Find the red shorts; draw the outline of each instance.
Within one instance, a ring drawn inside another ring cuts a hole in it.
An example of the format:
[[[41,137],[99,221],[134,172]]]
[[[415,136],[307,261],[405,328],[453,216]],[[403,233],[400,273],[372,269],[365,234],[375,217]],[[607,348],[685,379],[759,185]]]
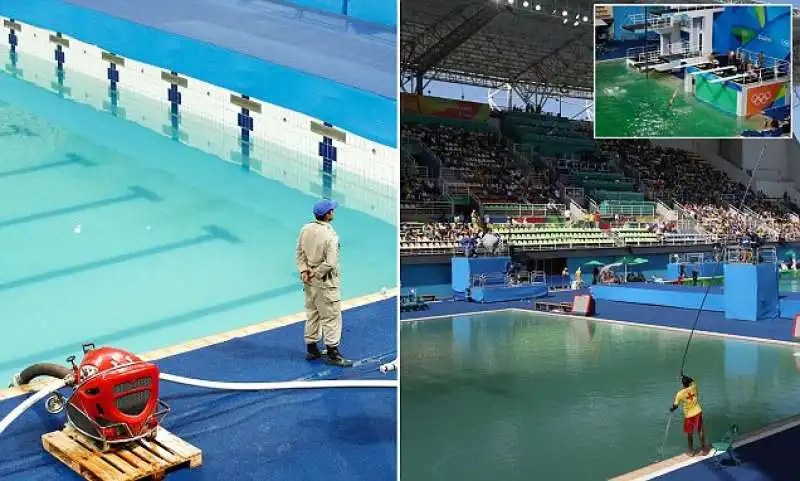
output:
[[[687,434],[692,434],[693,432],[702,430],[703,424],[702,413],[698,414],[698,415],[684,419],[684,432]]]

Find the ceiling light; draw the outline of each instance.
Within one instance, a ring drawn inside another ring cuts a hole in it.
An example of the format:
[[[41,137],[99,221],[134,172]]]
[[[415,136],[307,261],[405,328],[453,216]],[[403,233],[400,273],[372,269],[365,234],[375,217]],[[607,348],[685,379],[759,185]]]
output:
[[[541,5],[537,4],[535,7],[535,10],[540,11],[541,9]]]
[[[529,3],[527,0],[523,2],[523,7],[527,8],[529,7]]]

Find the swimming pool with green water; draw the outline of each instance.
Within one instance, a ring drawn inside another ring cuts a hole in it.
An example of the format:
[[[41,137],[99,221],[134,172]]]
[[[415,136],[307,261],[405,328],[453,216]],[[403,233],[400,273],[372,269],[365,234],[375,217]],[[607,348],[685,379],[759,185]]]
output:
[[[433,481],[501,479],[505,481],[539,479],[592,481],[626,473],[655,461],[663,439],[669,409],[679,385],[678,373],[688,334],[652,328],[573,319],[519,311],[508,311],[407,322],[402,325],[401,446],[401,471],[404,479]],[[800,412],[796,400],[800,394],[800,364],[791,347],[695,335],[687,361],[686,372],[698,380],[709,442],[719,440],[732,423],[738,423],[746,433]],[[672,421],[664,452],[667,457],[679,454],[687,448],[679,411]]]
[[[595,132],[597,137],[710,137],[737,137],[742,130],[763,128],[763,119],[741,119],[722,112],[690,95],[683,94],[683,81],[671,75],[655,73],[645,74],[628,67],[623,60],[596,63],[595,68]],[[671,107],[667,104],[677,89],[678,93]]]

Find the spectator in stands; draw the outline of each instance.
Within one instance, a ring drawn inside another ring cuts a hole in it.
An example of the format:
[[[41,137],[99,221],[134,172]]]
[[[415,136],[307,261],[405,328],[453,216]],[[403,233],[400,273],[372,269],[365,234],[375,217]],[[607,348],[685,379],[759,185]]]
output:
[[[484,248],[488,252],[492,255],[496,255],[501,247],[502,243],[502,239],[500,235],[494,232],[493,232],[491,228],[487,228],[487,232],[483,234],[480,239],[480,243]]]
[[[463,250],[466,257],[473,257],[475,254],[475,238],[471,235],[464,233],[459,240],[460,245],[461,245]]]

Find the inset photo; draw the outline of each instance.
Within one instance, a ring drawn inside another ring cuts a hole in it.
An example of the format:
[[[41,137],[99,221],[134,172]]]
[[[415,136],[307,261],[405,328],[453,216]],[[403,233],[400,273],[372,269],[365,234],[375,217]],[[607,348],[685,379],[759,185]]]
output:
[[[792,20],[791,5],[731,5],[713,4],[607,5],[597,4],[594,9],[595,75],[595,138],[791,138],[791,90]]]

